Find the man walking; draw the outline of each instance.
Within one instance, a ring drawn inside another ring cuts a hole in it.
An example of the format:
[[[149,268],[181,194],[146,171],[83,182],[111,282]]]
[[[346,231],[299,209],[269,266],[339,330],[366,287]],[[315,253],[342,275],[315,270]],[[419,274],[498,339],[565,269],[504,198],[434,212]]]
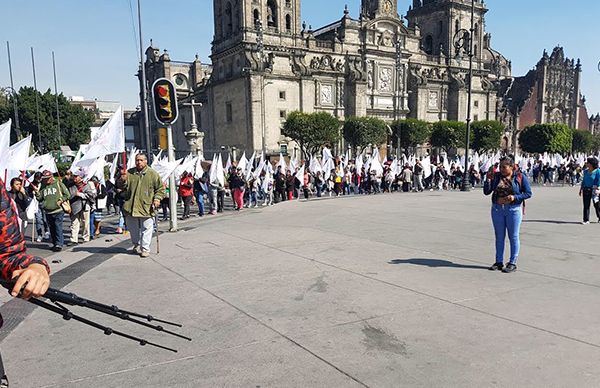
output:
[[[135,167],[130,169],[117,180],[117,186],[123,189],[125,193],[125,201],[123,206],[123,210],[125,214],[127,227],[130,232],[133,245],[133,252],[139,254],[142,258],[149,257],[153,228],[153,219],[154,213],[165,193],[164,188],[159,175],[156,171],[149,167],[146,155],[142,154],[138,154],[135,159]]]
[[[69,201],[70,195],[68,190],[64,184],[59,180],[55,179],[53,175],[50,171],[46,170],[42,173],[42,181],[40,190],[36,192],[36,198],[40,203],[46,214],[46,217],[50,231],[50,236],[53,244],[52,251],[61,251],[64,243],[63,232],[63,228],[64,210],[63,203]]]
[[[90,242],[90,214],[92,203],[95,201],[97,194],[95,187],[91,183],[83,181],[84,171],[79,171],[74,174],[73,179],[67,186],[70,193],[71,212],[70,216],[71,224],[71,236],[68,246],[78,244],[79,231],[83,226],[82,237],[84,242]]]

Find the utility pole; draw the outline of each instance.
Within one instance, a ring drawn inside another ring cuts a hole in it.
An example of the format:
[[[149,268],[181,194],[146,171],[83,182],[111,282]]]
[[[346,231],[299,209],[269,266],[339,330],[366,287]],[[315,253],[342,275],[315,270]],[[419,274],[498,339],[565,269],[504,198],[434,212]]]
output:
[[[139,38],[140,62],[140,67],[142,79],[141,82],[141,91],[140,95],[141,99],[141,105],[144,121],[144,134],[147,154],[152,154],[152,144],[150,134],[148,111],[147,85],[145,65],[143,57],[143,41],[141,15],[141,4],[140,0],[138,0],[138,16]]]

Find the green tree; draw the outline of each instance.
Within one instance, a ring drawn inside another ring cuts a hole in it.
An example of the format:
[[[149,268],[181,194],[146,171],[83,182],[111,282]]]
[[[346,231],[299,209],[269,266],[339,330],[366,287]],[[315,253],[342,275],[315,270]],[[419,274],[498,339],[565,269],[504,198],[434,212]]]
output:
[[[383,120],[372,117],[351,117],[346,120],[343,127],[343,134],[345,141],[355,149],[359,148],[361,153],[370,144],[376,146],[382,145],[386,141],[388,132],[388,126]]]
[[[440,121],[432,124],[432,131],[430,137],[430,142],[433,147],[438,147],[444,149],[448,153],[452,148],[464,147],[466,130],[466,123],[455,121]],[[472,137],[470,142],[472,143]]]
[[[318,112],[309,114],[297,111],[294,111],[289,114],[282,128],[282,134],[298,143],[301,150],[306,158],[319,151],[322,147],[327,145],[331,146],[338,141],[340,136],[339,131],[340,123],[338,119],[330,114],[325,112]]]
[[[68,145],[73,149],[78,149],[80,144],[89,142],[90,128],[93,124],[95,119],[94,113],[83,109],[80,105],[71,105],[62,93],[58,95],[58,102],[60,118],[60,135],[58,130],[56,112],[56,97],[49,89],[43,94],[30,87],[22,87],[17,94],[18,110],[21,133],[25,136],[32,135],[32,142],[39,152],[45,152],[58,149],[60,145]],[[0,122],[14,117],[12,102],[6,107],[2,108],[0,103]],[[39,115],[39,128],[36,110],[36,94],[38,99]]]
[[[413,148],[425,143],[430,139],[431,133],[431,124],[425,121],[414,119],[406,119],[404,120],[396,120],[391,124],[392,130],[396,138],[400,138],[400,144],[403,149]]]
[[[595,141],[594,137],[590,131],[586,130],[573,130],[573,134],[572,147],[573,152],[580,152],[587,153],[595,150]]]
[[[494,151],[500,148],[501,144],[502,135],[505,129],[503,123],[496,121],[489,121],[486,120],[482,121],[478,121],[473,123],[471,127],[472,131],[471,134],[472,138],[471,143],[471,148],[479,152]]]
[[[563,124],[535,124],[524,129],[519,138],[519,142],[524,152],[531,153],[542,153],[546,152],[553,153],[566,153],[570,151],[573,144],[573,131],[567,126]]]

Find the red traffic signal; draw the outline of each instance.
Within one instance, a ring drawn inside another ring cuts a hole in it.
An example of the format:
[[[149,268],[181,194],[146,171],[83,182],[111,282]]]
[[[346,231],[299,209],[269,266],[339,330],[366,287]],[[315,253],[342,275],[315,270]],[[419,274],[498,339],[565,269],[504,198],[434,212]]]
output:
[[[162,78],[155,81],[152,87],[152,95],[154,103],[154,110],[155,116],[158,122],[164,125],[169,125],[174,123],[178,117],[177,98],[174,85],[168,79]]]

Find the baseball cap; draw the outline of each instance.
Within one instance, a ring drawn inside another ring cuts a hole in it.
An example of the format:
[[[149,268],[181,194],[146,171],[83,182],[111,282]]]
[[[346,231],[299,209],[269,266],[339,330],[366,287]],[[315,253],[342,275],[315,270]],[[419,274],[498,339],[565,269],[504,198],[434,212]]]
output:
[[[44,170],[42,173],[42,179],[48,179],[52,177],[54,175],[48,170]]]

